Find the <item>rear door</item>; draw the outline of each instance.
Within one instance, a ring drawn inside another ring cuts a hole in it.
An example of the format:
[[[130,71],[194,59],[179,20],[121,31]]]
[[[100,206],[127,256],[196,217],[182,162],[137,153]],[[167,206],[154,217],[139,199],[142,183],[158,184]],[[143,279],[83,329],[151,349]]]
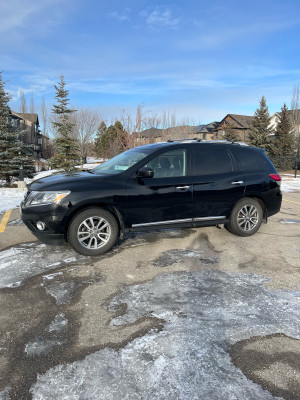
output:
[[[244,196],[245,188],[245,183],[240,173],[235,168],[233,158],[228,150],[228,145],[202,143],[193,145],[192,166],[192,175],[194,179],[193,192],[194,216],[198,222],[209,220],[215,220],[229,218],[232,208],[236,202]]]
[[[136,177],[136,172],[129,178],[127,188],[127,220],[129,224],[135,227],[139,226],[172,224],[190,222],[193,216],[193,181],[189,174],[190,169],[189,160],[190,160],[188,147],[180,147],[175,149],[159,153],[143,166],[150,167],[154,172],[153,178],[146,178],[140,179]]]

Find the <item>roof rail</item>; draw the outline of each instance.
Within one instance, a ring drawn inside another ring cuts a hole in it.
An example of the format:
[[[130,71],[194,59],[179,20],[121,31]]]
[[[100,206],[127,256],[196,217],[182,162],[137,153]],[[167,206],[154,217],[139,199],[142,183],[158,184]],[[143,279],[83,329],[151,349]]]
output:
[[[232,140],[219,139],[215,140],[210,140],[194,138],[193,139],[187,138],[183,138],[185,139],[171,139],[167,140],[168,143],[179,142],[193,142],[212,143],[218,143],[231,144],[235,144],[243,146],[249,146],[249,145],[243,142],[236,141]]]
[[[179,139],[175,138],[177,139],[170,139],[166,141],[169,142],[179,142],[190,141],[194,141],[201,142],[202,140],[198,138],[177,138]]]

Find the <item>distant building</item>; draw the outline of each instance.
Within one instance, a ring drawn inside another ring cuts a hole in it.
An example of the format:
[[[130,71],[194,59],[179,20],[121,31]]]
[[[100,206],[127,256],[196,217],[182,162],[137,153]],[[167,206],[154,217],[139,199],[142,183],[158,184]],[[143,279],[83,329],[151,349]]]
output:
[[[300,130],[300,111],[299,109],[297,110],[288,110],[288,113],[289,121],[292,127],[292,132],[293,130],[294,134],[299,134]],[[270,122],[269,127],[272,131],[272,133],[275,133],[277,126],[280,121],[281,116],[281,112],[275,112],[270,118]]]
[[[215,121],[205,125],[203,125],[203,126],[199,132],[200,136],[200,139],[207,140],[214,140],[217,126],[218,126],[219,122]]]
[[[18,129],[26,133],[20,138],[26,144],[33,145],[34,153],[34,158],[38,160],[43,157],[43,151],[45,151],[48,145],[49,138],[44,135],[42,135],[39,129],[39,123],[38,114],[32,113],[17,113],[11,110],[10,116],[13,128]]]
[[[135,146],[152,143],[170,140],[179,139],[191,139],[196,138],[200,139],[201,137],[200,132],[204,125],[194,126],[183,125],[181,126],[173,127],[165,129],[151,128],[145,130],[141,132],[133,132]]]
[[[241,140],[242,141],[246,142],[248,138],[250,129],[254,120],[254,116],[239,115],[233,114],[227,114],[217,125],[214,132],[214,139],[222,139],[225,134],[226,129],[232,129]]]

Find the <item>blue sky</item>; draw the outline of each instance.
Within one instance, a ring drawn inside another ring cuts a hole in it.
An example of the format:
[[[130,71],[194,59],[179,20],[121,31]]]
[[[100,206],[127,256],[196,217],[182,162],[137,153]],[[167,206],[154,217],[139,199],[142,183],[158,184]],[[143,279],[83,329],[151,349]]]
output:
[[[106,120],[117,118],[123,108],[133,114],[138,104],[144,104],[144,109],[152,112],[175,111],[177,119],[188,117],[197,123],[205,123],[221,119],[228,113],[253,115],[263,94],[266,98],[271,113],[279,110],[285,101],[290,108],[293,86],[300,83],[300,0],[249,1],[191,0],[156,1],[136,0],[123,1],[119,0],[11,0],[0,3],[0,65],[7,88],[13,95],[11,108],[19,112],[19,93],[21,88],[25,92],[28,107],[33,94],[37,113],[43,96],[49,108],[54,102],[54,86],[63,72],[70,94],[71,104],[76,107],[90,107],[99,109]]]

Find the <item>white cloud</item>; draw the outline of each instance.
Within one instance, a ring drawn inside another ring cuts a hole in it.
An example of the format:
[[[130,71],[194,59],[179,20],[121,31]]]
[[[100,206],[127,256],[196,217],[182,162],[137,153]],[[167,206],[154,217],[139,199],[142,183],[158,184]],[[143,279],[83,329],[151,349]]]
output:
[[[179,48],[186,50],[191,50],[195,51],[220,48],[227,44],[232,45],[232,44],[241,43],[245,44],[245,39],[249,38],[252,42],[258,37],[265,37],[262,35],[268,35],[277,32],[283,31],[299,24],[299,19],[284,21],[277,21],[270,18],[266,18],[255,23],[250,22],[250,23],[245,22],[244,25],[235,25],[231,27],[227,26],[225,28],[221,25],[215,29],[211,33],[206,29],[202,29],[203,32],[192,38],[184,39],[178,42]]]
[[[117,11],[112,12],[108,14],[108,16],[114,19],[116,19],[120,21],[130,21],[130,15],[129,17],[130,10],[131,9],[127,8],[125,10],[121,12]]]
[[[151,11],[147,10],[144,10],[140,12],[140,16],[144,17],[146,22],[149,26],[157,28],[162,27],[168,27],[175,28],[179,23],[179,19],[172,16],[172,13],[170,9],[165,7],[156,7],[155,9]]]

